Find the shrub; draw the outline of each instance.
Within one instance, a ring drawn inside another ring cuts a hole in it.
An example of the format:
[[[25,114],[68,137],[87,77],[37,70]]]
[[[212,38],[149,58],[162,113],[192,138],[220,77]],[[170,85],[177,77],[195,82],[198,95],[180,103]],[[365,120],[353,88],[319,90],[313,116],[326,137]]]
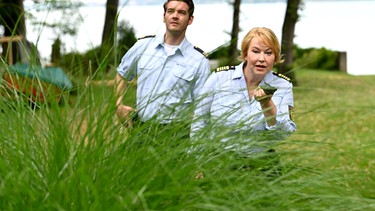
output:
[[[298,48],[296,45],[294,52],[294,59],[293,68],[302,66],[305,68],[317,69],[328,70],[339,70],[338,59],[339,53],[335,51],[329,50],[323,47],[323,48],[316,49],[318,48],[310,48],[304,49]]]
[[[107,73],[111,69],[111,65],[117,65],[122,57],[128,50],[137,40],[134,32],[134,28],[129,26],[126,22],[120,22],[117,32],[118,34],[117,44],[112,48],[112,46],[108,47],[95,47],[83,53],[75,52],[69,53],[62,56],[61,65],[69,72],[73,75],[79,74],[85,76],[91,76],[95,78],[97,77],[98,73]],[[80,73],[76,71],[81,70]]]

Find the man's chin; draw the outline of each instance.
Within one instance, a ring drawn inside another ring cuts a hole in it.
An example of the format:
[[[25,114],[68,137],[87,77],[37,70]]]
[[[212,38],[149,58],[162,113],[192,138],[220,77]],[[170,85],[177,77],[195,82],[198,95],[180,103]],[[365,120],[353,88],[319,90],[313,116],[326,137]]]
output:
[[[184,31],[177,29],[168,29],[168,31],[172,34],[180,34]]]

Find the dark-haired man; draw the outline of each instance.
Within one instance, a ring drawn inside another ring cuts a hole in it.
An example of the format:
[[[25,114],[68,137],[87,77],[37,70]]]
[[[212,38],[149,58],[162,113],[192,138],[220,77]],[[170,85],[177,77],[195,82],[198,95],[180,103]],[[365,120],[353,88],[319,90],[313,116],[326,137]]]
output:
[[[162,124],[168,124],[172,122],[177,122],[186,117],[186,112],[193,103],[199,91],[210,74],[210,69],[209,62],[204,52],[200,49],[192,45],[187,39],[185,35],[188,26],[193,23],[194,4],[192,0],[168,0],[163,4],[164,9],[163,20],[167,29],[164,34],[139,38],[132,48],[124,55],[117,69],[116,84],[116,94],[117,100],[116,104],[117,108],[116,113],[121,121],[128,121],[131,113],[136,110],[139,121],[144,122],[153,119]],[[123,104],[123,96],[129,81],[137,78],[136,108]]]

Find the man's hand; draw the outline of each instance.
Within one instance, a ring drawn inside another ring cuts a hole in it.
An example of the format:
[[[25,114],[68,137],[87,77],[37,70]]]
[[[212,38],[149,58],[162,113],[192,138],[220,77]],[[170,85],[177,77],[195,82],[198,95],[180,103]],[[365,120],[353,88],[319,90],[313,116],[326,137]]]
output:
[[[117,106],[116,114],[121,123],[125,125],[126,123],[129,126],[131,126],[131,115],[129,115],[133,112],[135,112],[135,108],[134,110],[132,107],[121,104]]]

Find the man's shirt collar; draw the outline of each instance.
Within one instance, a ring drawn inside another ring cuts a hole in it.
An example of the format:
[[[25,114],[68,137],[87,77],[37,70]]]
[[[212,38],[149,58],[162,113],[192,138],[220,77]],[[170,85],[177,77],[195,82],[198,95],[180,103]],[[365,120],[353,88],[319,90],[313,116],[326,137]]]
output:
[[[183,56],[187,54],[188,49],[190,46],[190,44],[186,37],[187,36],[185,36],[182,42],[177,47],[176,52],[179,51]],[[164,39],[164,35],[165,34],[156,36],[155,41],[153,44],[153,45],[155,48],[159,47],[163,47]]]

